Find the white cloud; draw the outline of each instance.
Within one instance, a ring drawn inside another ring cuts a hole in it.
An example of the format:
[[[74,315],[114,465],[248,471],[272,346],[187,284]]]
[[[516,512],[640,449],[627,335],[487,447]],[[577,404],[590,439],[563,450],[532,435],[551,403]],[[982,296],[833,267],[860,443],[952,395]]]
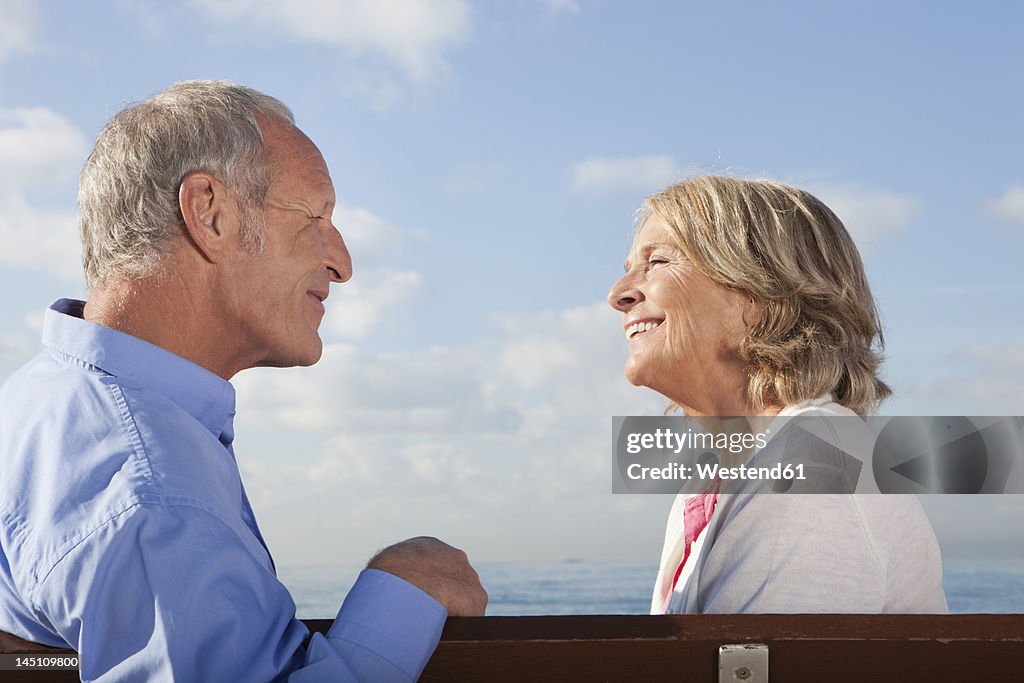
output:
[[[20,326],[16,324],[0,330],[0,382],[4,381],[10,374],[23,365],[40,350],[39,341],[42,331],[44,314],[42,310],[34,309],[23,315]]]
[[[514,428],[521,417],[513,404],[504,404],[489,390],[482,373],[486,365],[482,353],[471,349],[443,348],[398,354],[373,354],[342,344],[330,344],[325,347],[323,359],[313,368],[250,372],[240,376],[238,383],[252,403],[246,408],[259,417],[258,423],[321,430],[338,430],[348,436],[356,435],[369,436],[385,433],[425,434],[480,433],[502,432]]]
[[[37,336],[41,335],[43,329],[45,317],[45,313],[40,310],[33,310],[26,314],[23,320],[27,329],[32,331]]]
[[[859,246],[863,247],[879,241],[905,230],[914,216],[919,212],[920,205],[917,199],[886,190],[847,184],[812,184],[810,189],[836,213]]]
[[[596,194],[604,194],[615,191],[626,190],[647,194],[657,191],[681,177],[682,172],[677,165],[670,157],[662,155],[637,157],[592,157],[577,163],[570,169],[572,191]]]
[[[361,251],[370,252],[377,252],[389,247],[393,247],[408,236],[408,232],[390,224],[366,209],[339,206],[334,209],[333,221],[341,233],[348,247],[353,253]]]
[[[1024,186],[1014,185],[1008,189],[1002,196],[986,203],[985,208],[988,213],[1000,220],[1010,223],[1016,223],[1024,225]]]
[[[392,320],[401,312],[402,307],[423,293],[426,287],[421,275],[413,271],[401,271],[390,269],[370,269],[363,273],[356,268],[352,280],[342,285],[332,287],[325,322],[331,335],[340,339],[353,340],[365,339],[376,331],[379,326]]]
[[[19,109],[0,109],[0,262],[12,266],[41,270],[63,279],[74,279],[81,276],[80,251],[74,208],[66,203],[54,203],[46,194],[64,186],[71,187],[87,150],[87,143],[81,132],[62,116],[46,108],[23,108]]]
[[[365,340],[398,318],[403,308],[427,291],[427,286],[419,272],[397,270],[385,267],[363,266],[364,262],[373,264],[374,255],[400,249],[405,238],[419,234],[393,226],[367,209],[337,206],[333,215],[333,222],[339,228],[352,255],[354,275],[349,282],[332,287],[323,329],[328,333],[329,338],[351,341]]]
[[[930,414],[991,415],[1024,415],[1024,392],[1020,391],[1024,383],[1024,344],[978,345],[957,349],[950,357],[948,365],[965,368],[970,374],[948,374],[908,387],[908,392],[918,404],[925,406]]]
[[[616,414],[660,414],[666,400],[629,385],[621,375],[627,345],[613,312],[601,303],[590,306],[499,318],[492,338],[463,345],[397,354],[372,353],[344,345],[328,345],[322,361],[314,368],[252,371],[238,377],[238,453],[246,453],[246,482],[253,499],[282,527],[280,543],[308,556],[309,548],[290,541],[283,530],[299,509],[304,518],[331,519],[333,536],[349,538],[369,552],[373,544],[427,531],[445,537],[477,534],[493,518],[510,534],[530,533],[531,543],[508,545],[502,533],[471,542],[477,553],[502,558],[513,552],[526,559],[575,555],[606,557],[620,552],[587,535],[572,537],[562,520],[597,519],[603,528],[619,523],[619,538],[646,545],[644,552],[655,557],[663,520],[664,500],[653,496],[638,507],[654,511],[652,520],[637,522],[639,513],[621,516],[629,500],[610,494],[610,418]],[[628,531],[638,522],[650,538]]]
[[[75,176],[84,158],[87,143],[80,131],[63,116],[46,108],[11,108],[0,109],[0,179],[6,185],[14,183],[22,187],[41,180],[53,181],[55,173],[60,180]]]
[[[956,395],[967,406],[966,411],[997,415],[1024,415],[1024,396],[1021,391],[1024,381],[1024,344],[1011,345],[1000,345],[973,346],[959,352],[962,358],[975,364],[977,370],[972,377],[960,380],[945,380],[941,395]]]
[[[660,414],[665,402],[630,386],[622,376],[626,345],[614,313],[604,304],[500,318],[497,337],[465,345],[403,353],[375,354],[347,344],[327,344],[321,362],[312,368],[249,371],[237,379],[240,401],[246,401],[245,411],[259,425],[273,424],[323,430],[339,430],[347,436],[392,433],[450,435],[458,433],[500,435],[523,430],[526,418],[535,421],[529,428],[543,431],[564,419],[563,428],[585,416],[622,414],[631,409],[651,409]]]
[[[38,334],[30,334],[23,330],[18,331],[6,331],[0,332],[0,381],[6,380],[9,375],[26,362],[39,350]]]
[[[213,16],[224,21],[254,24],[302,40],[338,47],[354,55],[381,55],[396,66],[413,82],[429,81],[445,70],[444,52],[465,40],[470,30],[470,8],[466,0],[390,0],[386,3],[375,0],[309,0],[302,2],[282,2],[278,0],[194,0],[195,4]]]
[[[560,385],[569,380],[587,382],[597,365],[608,365],[611,359],[624,360],[625,337],[620,335],[619,316],[604,303],[520,316],[498,316],[496,322],[506,338],[498,354],[496,367],[500,380],[528,390],[536,390],[551,382],[553,377],[560,377]],[[617,382],[623,369],[611,362],[615,371],[610,376]]]
[[[38,17],[38,9],[35,0],[0,0],[0,62],[4,61],[13,54],[31,52],[35,46],[36,34],[39,22]]]
[[[30,205],[21,198],[7,193],[0,193],[0,264],[43,271],[63,280],[75,280],[81,277],[81,252],[75,212],[61,209],[43,209]]]

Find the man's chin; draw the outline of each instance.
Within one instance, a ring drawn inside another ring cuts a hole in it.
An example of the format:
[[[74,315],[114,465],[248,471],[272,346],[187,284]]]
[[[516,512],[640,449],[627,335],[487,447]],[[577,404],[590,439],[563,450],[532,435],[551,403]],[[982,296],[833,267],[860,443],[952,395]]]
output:
[[[295,367],[306,367],[314,365],[321,359],[323,352],[323,345],[318,336],[316,345],[311,345],[309,349],[300,350],[288,355],[269,357],[258,363],[257,367],[276,367],[280,368]]]
[[[296,366],[308,367],[314,365],[322,358],[323,352],[323,345],[321,340],[317,336],[317,343],[299,357],[294,364]]]
[[[318,345],[316,352],[309,357],[308,362],[299,363],[298,365],[305,366],[310,366],[315,364],[321,360],[323,353],[323,345]]]

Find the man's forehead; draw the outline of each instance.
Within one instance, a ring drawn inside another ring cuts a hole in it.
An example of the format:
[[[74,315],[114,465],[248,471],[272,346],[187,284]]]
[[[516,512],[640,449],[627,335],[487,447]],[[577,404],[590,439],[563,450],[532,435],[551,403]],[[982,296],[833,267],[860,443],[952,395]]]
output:
[[[333,196],[333,186],[326,163],[319,149],[312,140],[296,127],[270,124],[264,134],[265,150],[274,172],[273,184],[298,180],[325,192],[329,191]]]
[[[273,122],[263,125],[263,135],[265,151],[272,161],[285,160],[292,158],[299,159],[317,159],[322,161],[322,156],[317,146],[301,129],[286,122]]]

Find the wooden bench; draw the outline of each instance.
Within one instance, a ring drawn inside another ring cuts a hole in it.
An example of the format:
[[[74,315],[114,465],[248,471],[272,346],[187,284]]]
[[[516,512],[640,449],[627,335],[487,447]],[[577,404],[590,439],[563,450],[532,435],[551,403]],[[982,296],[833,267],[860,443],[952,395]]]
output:
[[[771,682],[824,681],[831,683],[861,683],[865,681],[1024,681],[1024,615],[701,615],[639,616],[574,616],[449,618],[439,645],[420,680],[427,681],[491,682],[548,681],[678,681],[715,683],[720,680],[760,683],[755,672],[727,670],[719,679],[719,649],[723,644],[766,644]],[[0,672],[0,681],[77,680],[74,671],[12,673]],[[0,637],[0,653],[63,652],[4,635]],[[330,620],[306,620],[311,630],[325,632]]]

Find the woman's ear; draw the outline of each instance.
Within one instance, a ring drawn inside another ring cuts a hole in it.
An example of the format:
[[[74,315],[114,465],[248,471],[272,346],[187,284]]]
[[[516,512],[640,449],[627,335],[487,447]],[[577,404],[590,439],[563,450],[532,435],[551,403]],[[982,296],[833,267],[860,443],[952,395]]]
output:
[[[746,299],[742,305],[741,318],[747,330],[751,330],[754,327],[761,321],[763,314],[763,306],[755,300],[752,296],[746,295]]]
[[[203,172],[195,172],[187,175],[182,182],[179,189],[179,202],[187,238],[204,257],[208,261],[216,263],[233,243],[233,232],[237,230],[237,202],[225,184],[209,173]]]

